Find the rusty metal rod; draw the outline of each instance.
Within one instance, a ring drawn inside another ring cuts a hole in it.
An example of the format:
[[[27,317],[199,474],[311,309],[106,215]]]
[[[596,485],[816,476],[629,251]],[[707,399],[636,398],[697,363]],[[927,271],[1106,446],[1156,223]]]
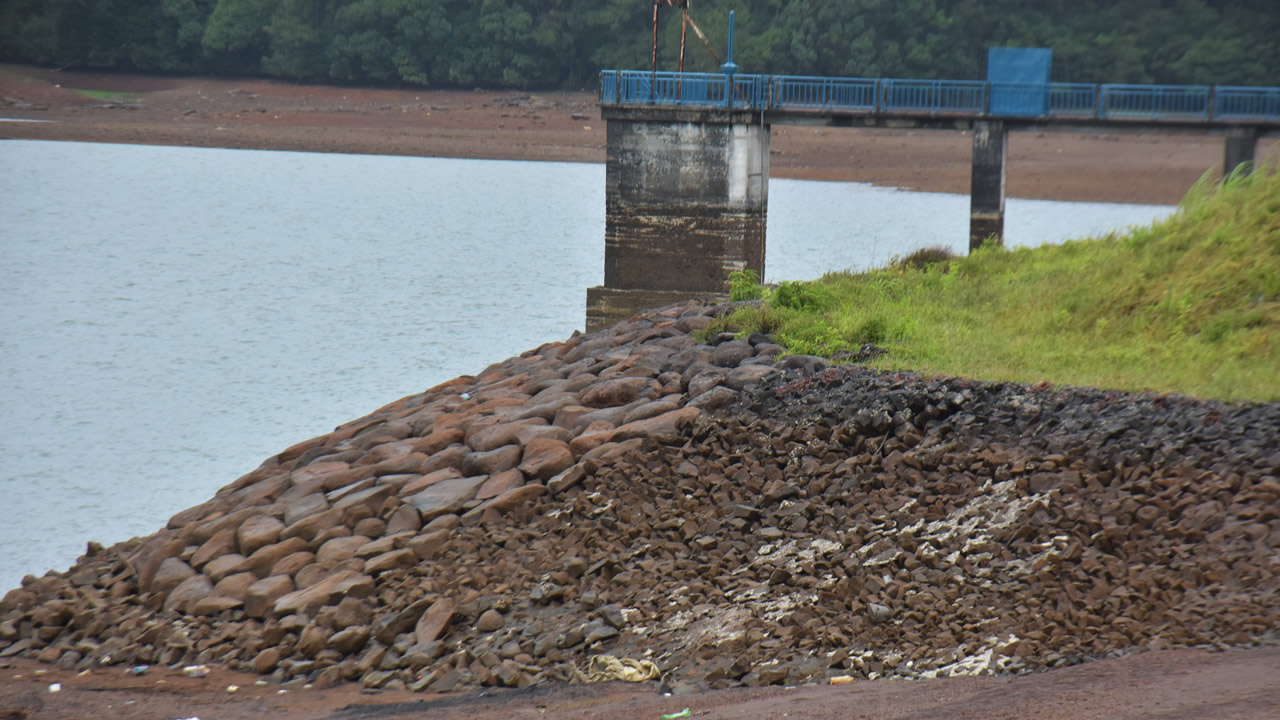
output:
[[[653,9],[652,53],[651,68],[650,99],[650,103],[654,102],[654,96],[656,80],[656,71],[658,36],[658,27],[659,7],[661,0],[654,0]]]
[[[686,33],[689,20],[689,16],[688,1],[683,4],[683,14],[681,34],[679,62],[679,68],[680,78],[677,84],[676,93],[676,99],[678,102],[681,98],[686,42]]]
[[[688,20],[690,27],[692,27],[695,33],[704,44],[718,65],[723,63],[720,57],[715,51],[705,35],[691,17]]]

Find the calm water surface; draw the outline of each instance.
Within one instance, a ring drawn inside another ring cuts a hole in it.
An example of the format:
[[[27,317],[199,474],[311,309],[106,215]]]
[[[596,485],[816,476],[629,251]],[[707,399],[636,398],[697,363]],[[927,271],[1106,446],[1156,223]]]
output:
[[[0,594],[27,574],[68,567],[90,539],[108,544],[154,531],[178,510],[191,506],[280,450],[402,397],[569,334],[582,327],[586,287],[602,282],[604,166],[13,141],[0,142],[0,408],[0,494],[10,514],[0,531]],[[862,269],[924,245],[945,244],[961,251],[967,243],[967,196],[901,192],[855,184],[773,180],[770,185],[768,280],[809,279],[833,269]],[[1039,244],[1146,223],[1171,211],[1165,207],[1010,200],[1007,224],[1010,244]]]

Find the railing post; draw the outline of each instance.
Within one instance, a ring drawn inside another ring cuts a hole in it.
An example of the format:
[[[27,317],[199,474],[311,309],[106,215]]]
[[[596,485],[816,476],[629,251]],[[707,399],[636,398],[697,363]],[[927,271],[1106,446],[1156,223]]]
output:
[[[1206,120],[1211,123],[1215,121],[1216,111],[1216,86],[1212,85],[1209,88],[1207,96]]]
[[[1104,117],[1102,108],[1103,100],[1102,84],[1098,83],[1095,87],[1094,119]]]

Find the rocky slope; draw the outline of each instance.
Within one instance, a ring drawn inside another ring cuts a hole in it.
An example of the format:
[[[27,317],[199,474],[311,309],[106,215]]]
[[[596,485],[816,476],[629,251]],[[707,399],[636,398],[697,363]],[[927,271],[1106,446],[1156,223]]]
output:
[[[109,665],[222,663],[288,682],[447,690],[580,679],[595,654],[649,661],[671,686],[795,683],[835,676],[926,676],[1034,670],[1147,648],[1275,643],[1280,622],[1280,405],[1231,406],[1185,398],[886,374],[781,352],[764,336],[698,346],[692,335],[723,307],[687,305],[647,313],[603,332],[545,346],[395,403],[274,456],[203,504],[178,514],[159,533],[108,549],[93,547],[68,573],[29,579],[0,600],[0,657],[20,654],[68,668]]]

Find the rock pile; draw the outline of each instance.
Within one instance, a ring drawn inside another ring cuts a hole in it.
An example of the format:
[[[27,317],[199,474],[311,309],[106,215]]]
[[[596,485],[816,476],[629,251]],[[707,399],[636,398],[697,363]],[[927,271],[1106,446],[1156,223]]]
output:
[[[66,574],[32,578],[0,600],[0,657],[19,653],[62,666],[223,663],[285,681],[431,689],[569,681],[594,653],[653,660],[674,685],[790,684],[837,674],[923,676],[1039,669],[1142,648],[1274,642],[1280,617],[1280,404],[1233,407],[1194,400],[878,373],[782,352],[764,336],[694,342],[719,308],[687,305],[644,314],[604,332],[554,343],[400,401],[275,456],[149,537],[89,553]]]

